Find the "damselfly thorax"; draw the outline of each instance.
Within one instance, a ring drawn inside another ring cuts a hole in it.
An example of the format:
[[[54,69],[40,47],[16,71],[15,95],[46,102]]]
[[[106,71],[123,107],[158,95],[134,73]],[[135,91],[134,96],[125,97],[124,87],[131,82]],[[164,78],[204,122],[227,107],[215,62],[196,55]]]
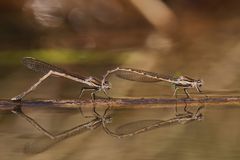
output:
[[[78,74],[75,74],[67,71],[63,69],[58,67],[39,60],[29,57],[24,57],[22,63],[28,68],[36,72],[40,72],[44,74],[44,76],[39,79],[39,81],[34,84],[27,90],[17,96],[12,98],[11,100],[17,101],[20,100],[28,94],[32,92],[34,90],[46,79],[50,76],[54,76],[61,77],[68,79],[87,85],[87,87],[83,87],[81,90],[79,98],[81,98],[82,95],[84,91],[88,91],[86,90],[92,91],[91,93],[92,99],[95,99],[95,93],[99,91],[103,91],[104,94],[108,97],[109,97],[105,91],[111,88],[109,83],[106,81],[104,81],[104,82],[96,78],[92,77],[85,77]]]
[[[158,73],[141,70],[137,69],[129,68],[122,68],[118,67],[118,68],[108,71],[106,75],[104,76],[103,81],[107,81],[106,80],[110,74],[114,73],[120,78],[132,81],[144,82],[148,83],[159,82],[167,82],[172,84],[175,86],[174,95],[175,96],[177,96],[177,93],[178,89],[182,88],[189,99],[190,96],[187,90],[187,89],[191,88],[195,88],[199,93],[201,92],[200,87],[202,86],[203,82],[202,80],[198,80],[185,76],[181,76],[177,78],[172,76],[160,74]]]

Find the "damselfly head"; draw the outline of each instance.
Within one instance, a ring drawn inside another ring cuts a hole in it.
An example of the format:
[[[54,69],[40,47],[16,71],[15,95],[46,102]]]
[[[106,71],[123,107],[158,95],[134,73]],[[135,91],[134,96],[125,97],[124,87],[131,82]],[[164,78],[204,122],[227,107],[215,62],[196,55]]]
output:
[[[110,124],[108,123],[112,123],[112,117],[108,116],[105,118],[105,123]]]
[[[102,122],[106,124],[108,124],[112,123],[112,117],[109,115],[102,117]]]
[[[203,80],[199,79],[200,80],[196,80],[197,87],[202,87],[203,84]]]
[[[192,85],[192,87],[199,87],[197,88],[202,87],[203,83],[203,81],[199,79],[197,80],[193,80]]]
[[[204,117],[202,113],[198,113],[196,116],[196,119],[200,121],[204,119]]]
[[[106,89],[111,89],[111,83],[108,81],[104,81],[102,85],[103,88]]]

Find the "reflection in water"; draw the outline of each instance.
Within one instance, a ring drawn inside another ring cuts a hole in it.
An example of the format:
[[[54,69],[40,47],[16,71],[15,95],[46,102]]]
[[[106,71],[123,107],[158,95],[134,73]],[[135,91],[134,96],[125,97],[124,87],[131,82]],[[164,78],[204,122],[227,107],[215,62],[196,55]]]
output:
[[[201,112],[200,112],[203,106],[198,107],[197,112],[191,112],[184,109],[184,113],[178,113],[172,118],[165,120],[153,119],[145,120],[141,120],[135,121],[118,126],[114,132],[109,129],[106,125],[112,122],[112,116],[110,112],[110,105],[104,112],[101,116],[96,110],[96,105],[93,106],[93,119],[89,121],[57,134],[51,133],[43,127],[37,122],[33,119],[24,113],[21,108],[21,105],[17,105],[12,111],[14,113],[25,119],[28,122],[35,128],[48,137],[49,138],[39,138],[31,144],[26,146],[25,152],[30,153],[39,153],[44,151],[56,144],[71,137],[81,134],[87,131],[91,131],[102,126],[103,130],[109,135],[118,138],[123,138],[132,136],[155,129],[165,126],[171,126],[177,124],[184,124],[198,120],[202,120],[203,116]]]
[[[12,111],[14,113],[20,116],[30,123],[32,126],[51,139],[52,141],[46,145],[42,148],[34,148],[34,152],[31,148],[32,146],[29,147],[27,152],[32,152],[36,153],[41,152],[47,149],[55,144],[73,136],[78,135],[87,131],[93,130],[97,128],[106,123],[110,123],[111,122],[111,118],[107,113],[109,109],[109,107],[106,109],[103,115],[103,116],[96,112],[96,108],[97,107],[93,106],[93,111],[94,115],[92,116],[95,118],[90,121],[76,126],[70,129],[64,131],[60,133],[54,135],[48,131],[33,119],[25,114],[22,110],[21,108],[22,106],[21,105],[17,105]]]
[[[120,126],[113,132],[108,129],[105,124],[103,124],[105,130],[108,134],[118,138],[121,138],[133,136],[141,133],[145,132],[162,127],[167,126],[169,126],[177,124],[184,124],[198,120],[202,120],[203,119],[203,115],[200,111],[203,107],[204,106],[200,106],[195,113],[188,111],[184,109],[185,113],[180,114],[176,114],[176,116],[172,118],[165,120],[140,120],[131,122]]]

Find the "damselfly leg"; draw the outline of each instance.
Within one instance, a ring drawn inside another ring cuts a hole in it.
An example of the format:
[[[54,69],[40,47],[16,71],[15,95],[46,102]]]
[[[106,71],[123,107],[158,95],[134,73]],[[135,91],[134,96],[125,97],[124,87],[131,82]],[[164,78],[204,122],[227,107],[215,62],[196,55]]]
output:
[[[83,87],[81,90],[79,97],[80,100],[82,96],[85,91],[95,91],[98,89],[96,88]],[[92,99],[95,100],[95,95],[91,95]],[[93,94],[93,93],[94,92],[90,93]]]
[[[188,92],[187,88],[184,88],[184,91],[187,96],[187,98],[191,98]]]
[[[175,85],[174,94],[173,95],[177,100],[177,92],[179,89],[180,88],[175,86],[177,85]]]

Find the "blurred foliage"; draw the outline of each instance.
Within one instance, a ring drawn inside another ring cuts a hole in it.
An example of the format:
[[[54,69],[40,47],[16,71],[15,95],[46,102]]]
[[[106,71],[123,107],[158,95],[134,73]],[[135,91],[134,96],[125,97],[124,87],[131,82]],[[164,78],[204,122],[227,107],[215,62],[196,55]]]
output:
[[[102,52],[92,51],[93,52],[87,51],[80,51],[64,49],[41,49],[43,50],[39,50],[11,51],[1,51],[0,58],[0,65],[13,65],[20,64],[20,60],[24,57],[32,57],[45,61],[49,63],[68,64],[87,64],[89,65],[97,63],[97,64],[101,63],[114,64],[118,64],[125,60],[128,56],[125,54],[119,54],[115,56],[110,56],[111,53],[106,52]]]

